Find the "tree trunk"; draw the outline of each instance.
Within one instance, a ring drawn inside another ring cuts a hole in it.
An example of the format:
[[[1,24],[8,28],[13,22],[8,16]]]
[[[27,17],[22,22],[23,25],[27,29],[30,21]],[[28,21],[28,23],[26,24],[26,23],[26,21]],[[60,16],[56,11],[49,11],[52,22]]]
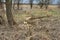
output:
[[[51,0],[45,0],[45,8],[48,9],[49,1]]]
[[[2,4],[1,0],[0,1],[0,8],[2,8]]]
[[[18,0],[17,7],[18,11],[19,9],[19,4],[20,0]]]
[[[58,7],[60,10],[60,0],[58,0]]]
[[[13,7],[14,10],[15,8],[16,2],[15,4],[16,0],[14,0]]]
[[[14,1],[13,6],[13,10],[15,5],[15,0]]]
[[[32,10],[33,4],[33,0],[30,0],[30,6]]]
[[[6,14],[9,26],[12,26],[15,22],[13,18],[12,11],[12,0],[6,0]]]

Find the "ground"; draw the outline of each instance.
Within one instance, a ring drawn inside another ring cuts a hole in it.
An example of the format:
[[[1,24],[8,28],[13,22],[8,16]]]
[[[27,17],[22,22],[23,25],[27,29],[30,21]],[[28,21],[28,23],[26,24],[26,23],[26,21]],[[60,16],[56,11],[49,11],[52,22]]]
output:
[[[22,10],[14,10],[13,13],[14,20],[15,20],[17,24],[12,27],[14,28],[9,28],[7,25],[6,23],[6,26],[2,25],[0,25],[0,40],[60,40],[60,9],[56,8],[50,8],[46,10],[47,9],[32,8],[34,9]],[[5,14],[5,16],[6,16],[6,15]]]

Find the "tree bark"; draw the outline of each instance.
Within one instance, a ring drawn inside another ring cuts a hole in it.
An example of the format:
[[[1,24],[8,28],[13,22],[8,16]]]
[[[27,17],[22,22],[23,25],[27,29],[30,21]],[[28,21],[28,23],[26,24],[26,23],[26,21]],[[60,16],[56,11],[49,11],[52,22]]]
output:
[[[33,4],[33,0],[30,0],[30,6],[32,10]]]
[[[15,22],[13,18],[12,11],[12,0],[6,0],[6,14],[9,26],[13,26],[13,25]]]
[[[16,2],[15,4],[16,0],[14,0],[13,7],[14,10],[15,8]]]
[[[1,0],[0,1],[0,8],[2,8],[2,4]]]

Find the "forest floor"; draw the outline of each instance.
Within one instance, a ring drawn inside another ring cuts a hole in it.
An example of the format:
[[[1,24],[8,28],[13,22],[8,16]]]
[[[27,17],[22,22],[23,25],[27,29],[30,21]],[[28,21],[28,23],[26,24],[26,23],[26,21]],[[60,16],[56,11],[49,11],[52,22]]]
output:
[[[60,40],[60,10],[58,9],[53,8],[55,9],[46,9],[48,10],[43,9],[35,8],[37,9],[26,10],[28,11],[24,10],[20,10],[16,11],[17,10],[13,11],[13,15],[14,19],[17,23],[17,25],[12,26],[15,28],[10,28],[7,26],[8,27],[1,25],[0,26],[0,40]]]

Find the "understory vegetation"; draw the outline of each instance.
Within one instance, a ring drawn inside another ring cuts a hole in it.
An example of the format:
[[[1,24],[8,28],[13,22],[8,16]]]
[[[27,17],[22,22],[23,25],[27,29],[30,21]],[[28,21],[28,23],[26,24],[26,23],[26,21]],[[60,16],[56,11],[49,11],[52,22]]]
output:
[[[57,9],[50,9],[44,10],[46,9],[41,9],[37,8],[39,9],[33,9],[22,11],[24,10],[19,11],[21,10],[15,11],[17,10],[13,11],[13,15],[14,19],[15,20],[17,24],[12,26],[14,27],[12,28],[11,28],[7,26],[8,24],[7,23],[7,19],[5,14],[4,13],[5,25],[0,25],[0,40],[60,40],[60,9],[56,8]],[[3,13],[5,12],[0,12]]]

